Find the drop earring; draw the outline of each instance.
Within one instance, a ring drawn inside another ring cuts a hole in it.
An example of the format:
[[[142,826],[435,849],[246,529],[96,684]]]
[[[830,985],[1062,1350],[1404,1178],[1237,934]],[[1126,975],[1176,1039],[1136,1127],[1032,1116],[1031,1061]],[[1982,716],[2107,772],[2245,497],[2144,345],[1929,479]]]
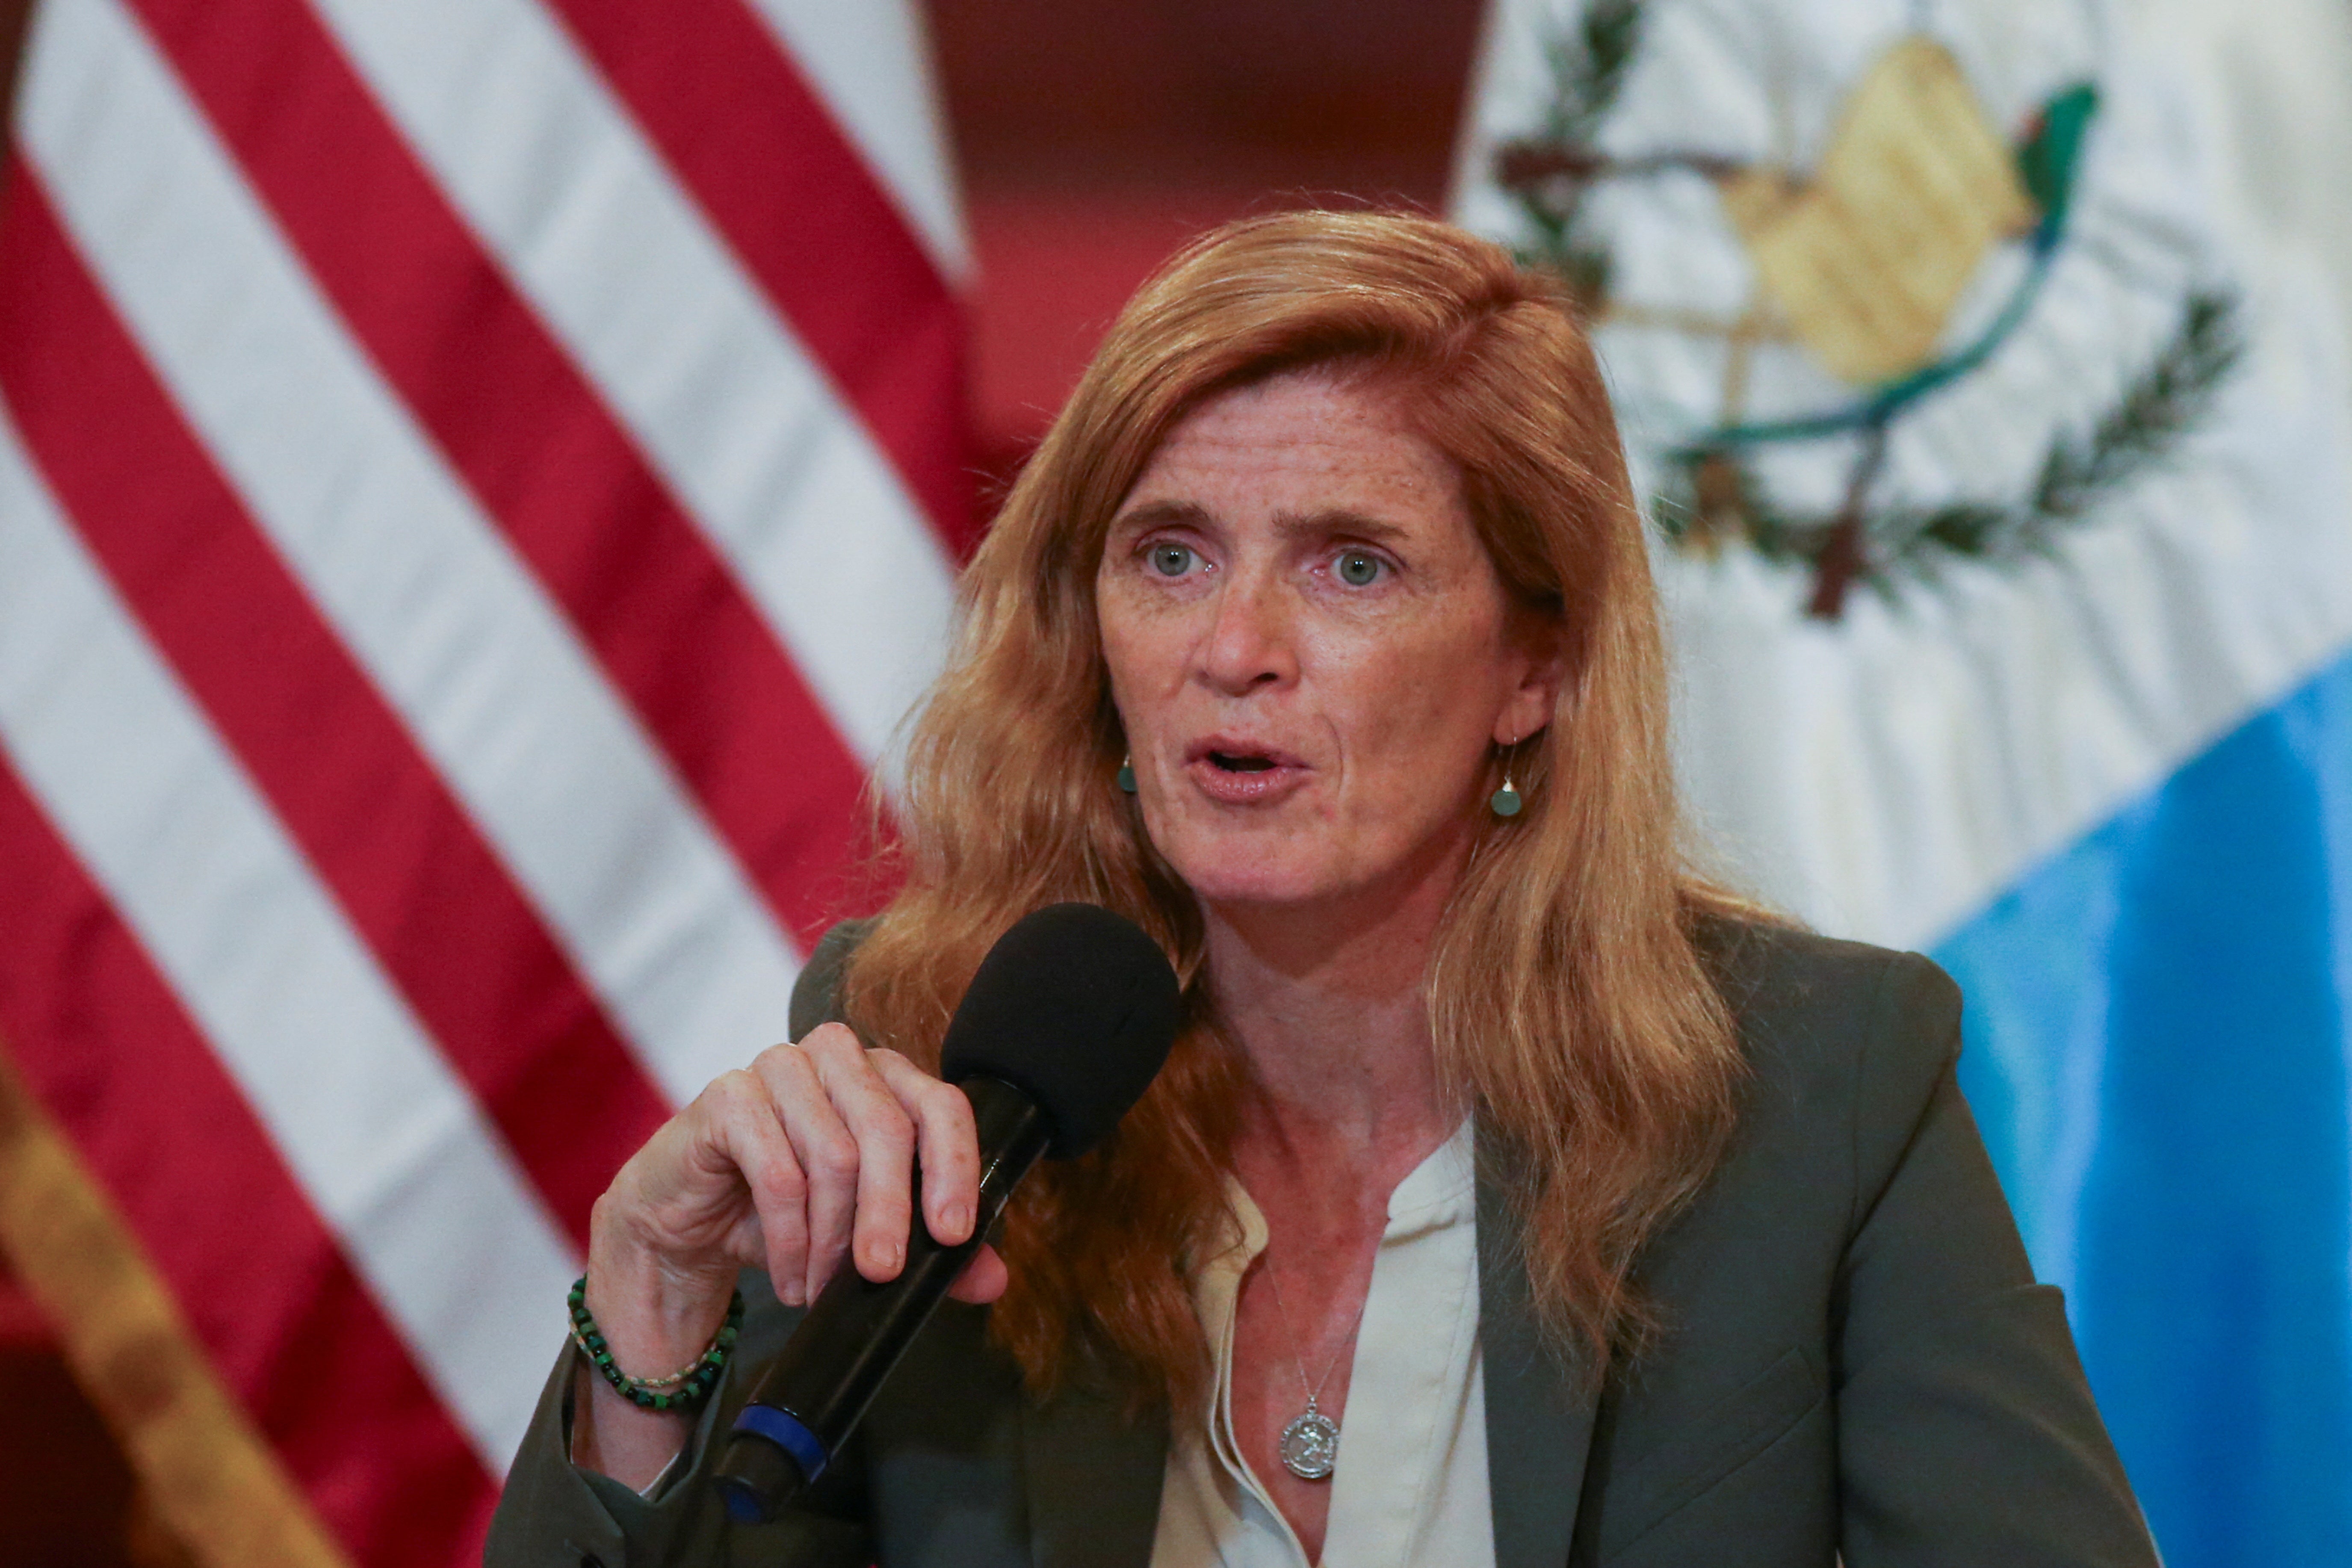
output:
[[[1137,782],[1130,754],[1124,758],[1117,774],[1118,788],[1130,795],[1137,792]]]
[[[1505,818],[1516,817],[1521,811],[1524,805],[1523,797],[1514,785],[1510,774],[1510,752],[1518,743],[1516,740],[1505,746],[1505,773],[1502,784],[1489,798],[1489,808],[1496,816]]]

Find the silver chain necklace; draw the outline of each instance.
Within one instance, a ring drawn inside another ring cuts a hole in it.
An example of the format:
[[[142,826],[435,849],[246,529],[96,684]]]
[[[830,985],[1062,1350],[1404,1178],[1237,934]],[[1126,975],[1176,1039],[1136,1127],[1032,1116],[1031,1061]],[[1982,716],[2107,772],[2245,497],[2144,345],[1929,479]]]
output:
[[[1307,1397],[1306,1408],[1284,1427],[1277,1451],[1284,1465],[1294,1476],[1306,1480],[1322,1480],[1334,1472],[1339,1436],[1339,1424],[1318,1408],[1318,1394],[1335,1370],[1339,1360],[1353,1339],[1369,1301],[1369,1290],[1353,1323],[1319,1379],[1309,1384],[1298,1341],[1284,1303],[1277,1278],[1269,1258],[1266,1274]]]

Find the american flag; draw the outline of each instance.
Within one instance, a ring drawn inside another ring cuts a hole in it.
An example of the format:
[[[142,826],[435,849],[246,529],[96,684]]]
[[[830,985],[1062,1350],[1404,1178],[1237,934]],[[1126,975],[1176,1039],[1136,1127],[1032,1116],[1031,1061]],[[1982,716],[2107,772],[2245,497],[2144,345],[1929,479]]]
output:
[[[453,1563],[470,1555],[556,1349],[594,1196],[669,1109],[783,1032],[788,989],[813,940],[857,897],[864,792],[939,657],[971,528],[957,287],[967,267],[915,12],[898,0],[41,0],[20,88],[0,246],[0,1041],[116,1249],[89,1280],[107,1237],[17,1250],[36,1290],[80,1309],[64,1324],[170,1520],[204,1556],[370,1564]]]

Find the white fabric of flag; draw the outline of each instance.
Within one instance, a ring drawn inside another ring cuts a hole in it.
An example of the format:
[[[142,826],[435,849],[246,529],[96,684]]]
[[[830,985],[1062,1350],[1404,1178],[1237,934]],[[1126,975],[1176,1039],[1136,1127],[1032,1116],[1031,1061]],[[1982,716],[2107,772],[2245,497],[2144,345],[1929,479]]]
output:
[[[1703,851],[1724,874],[1832,933],[1933,952],[1969,991],[1967,1087],[2041,1272],[2065,1287],[2092,1382],[2170,1563],[2339,1561],[2352,1547],[2352,191],[2340,174],[2352,155],[2352,18],[2326,5],[2030,4],[2018,0],[1506,0],[1491,14],[1456,191],[1462,220],[1582,274],[1596,303],[1595,336],[1660,538],[1656,559],[1676,650],[1679,762]],[[1925,351],[1904,360],[1894,327],[1970,234],[1990,234]],[[2015,186],[2021,219],[1963,189],[1962,177]]]

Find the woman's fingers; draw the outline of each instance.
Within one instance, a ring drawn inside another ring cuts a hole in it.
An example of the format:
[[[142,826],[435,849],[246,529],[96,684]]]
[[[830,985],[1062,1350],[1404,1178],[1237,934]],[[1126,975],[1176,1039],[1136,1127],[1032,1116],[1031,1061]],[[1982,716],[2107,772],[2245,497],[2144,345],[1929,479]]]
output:
[[[812,1056],[799,1047],[781,1046],[761,1053],[752,1068],[769,1089],[774,1110],[805,1179],[803,1213],[798,1247],[790,1234],[779,1237],[770,1226],[771,1279],[781,1300],[794,1306],[809,1301],[835,1268],[848,1246],[855,1212],[859,1160],[856,1142],[830,1100]]]
[[[702,1098],[708,1106],[707,1131],[713,1159],[732,1163],[751,1198],[752,1221],[748,1237],[740,1222],[729,1228],[733,1261],[766,1268],[781,1297],[804,1277],[809,1246],[809,1178],[781,1117],[770,1075],[755,1068],[732,1070],[712,1082]]]
[[[962,1090],[926,1073],[895,1051],[881,1049],[868,1054],[875,1071],[915,1125],[926,1223],[932,1237],[949,1246],[960,1243],[971,1237],[978,1197],[980,1158],[971,1102]]]
[[[992,1246],[982,1244],[951,1286],[949,1293],[954,1299],[974,1304],[986,1304],[1001,1297],[1009,1283],[1009,1272],[1001,1257]]]
[[[812,1031],[800,1046],[814,1064],[835,1111],[856,1142],[856,1164],[852,1236],[856,1266],[866,1279],[879,1282],[895,1277],[903,1265],[912,1216],[912,1173],[916,1142],[914,1122],[874,1066],[873,1057],[847,1028],[836,1026]]]
[[[863,1276],[877,1282],[895,1277],[902,1267],[913,1218],[914,1169],[919,1160],[925,1223],[931,1235],[950,1246],[971,1237],[977,1203],[980,1159],[971,1105],[962,1091],[927,1074],[894,1051],[868,1051],[846,1026],[827,1024],[797,1043],[764,1051],[747,1073],[729,1075],[712,1086],[713,1115],[723,1124],[722,1151],[741,1163],[771,1275],[781,1300],[792,1305],[810,1301],[848,1256]],[[992,1300],[1002,1289],[1003,1263],[992,1253],[968,1268],[955,1289],[964,1300]]]

